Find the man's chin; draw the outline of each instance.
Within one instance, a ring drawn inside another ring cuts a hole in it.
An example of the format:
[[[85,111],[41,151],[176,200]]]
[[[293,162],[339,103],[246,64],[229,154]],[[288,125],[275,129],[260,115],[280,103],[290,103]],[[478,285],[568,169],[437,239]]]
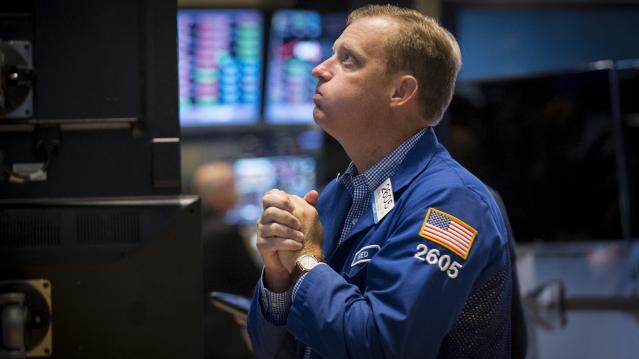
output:
[[[316,106],[315,106],[313,110],[313,117],[314,121],[318,126],[322,127],[322,122],[323,124],[326,120],[326,114],[320,109]]]

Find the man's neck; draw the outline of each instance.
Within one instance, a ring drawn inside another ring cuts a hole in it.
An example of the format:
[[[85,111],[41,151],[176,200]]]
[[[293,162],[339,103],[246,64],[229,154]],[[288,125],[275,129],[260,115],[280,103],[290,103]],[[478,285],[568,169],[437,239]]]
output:
[[[343,143],[344,150],[355,166],[359,175],[375,165],[421,129],[421,127],[401,132],[395,130],[388,133],[381,133],[371,138],[362,137],[358,139],[354,139],[354,143]]]

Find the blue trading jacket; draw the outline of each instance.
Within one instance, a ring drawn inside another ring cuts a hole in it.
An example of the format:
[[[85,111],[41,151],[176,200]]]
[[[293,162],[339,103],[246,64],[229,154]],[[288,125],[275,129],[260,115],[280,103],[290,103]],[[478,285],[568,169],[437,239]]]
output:
[[[259,288],[255,293],[250,310],[248,328],[257,358],[287,357],[302,358],[305,345],[311,347],[313,357],[338,358],[510,358],[510,333],[511,271],[507,233],[503,218],[490,192],[480,181],[458,164],[438,142],[432,128],[428,130],[411,151],[392,179],[395,206],[378,224],[374,223],[373,210],[369,208],[341,245],[336,246],[344,220],[351,204],[351,197],[340,180],[333,180],[320,196],[318,210],[324,232],[323,252],[330,266],[320,265],[307,274],[300,286],[289,312],[287,326],[274,326],[265,319],[259,303]],[[442,214],[444,219],[461,221],[477,233],[468,252],[453,251],[438,237],[433,240],[422,235],[429,210]]]

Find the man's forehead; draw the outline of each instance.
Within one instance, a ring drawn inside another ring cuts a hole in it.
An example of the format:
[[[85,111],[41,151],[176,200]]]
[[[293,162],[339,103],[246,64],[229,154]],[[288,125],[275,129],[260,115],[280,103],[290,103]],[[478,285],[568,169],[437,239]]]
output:
[[[383,16],[367,16],[358,19],[352,22],[349,27],[356,25],[360,27],[366,28],[370,30],[379,30],[385,32],[389,31],[395,28],[398,24],[394,19],[389,17]]]
[[[398,24],[391,19],[384,17],[364,17],[356,20],[347,26],[335,43],[334,48],[342,46],[354,49],[360,49],[365,48],[368,50],[382,49],[386,39],[392,30],[393,32]]]

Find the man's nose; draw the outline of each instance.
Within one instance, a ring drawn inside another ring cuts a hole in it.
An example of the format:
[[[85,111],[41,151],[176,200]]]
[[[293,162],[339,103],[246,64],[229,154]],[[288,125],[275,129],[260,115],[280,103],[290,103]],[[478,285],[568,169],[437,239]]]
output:
[[[330,58],[324,61],[313,68],[311,74],[316,78],[321,81],[327,81],[331,79],[332,75],[329,69],[330,62]]]

